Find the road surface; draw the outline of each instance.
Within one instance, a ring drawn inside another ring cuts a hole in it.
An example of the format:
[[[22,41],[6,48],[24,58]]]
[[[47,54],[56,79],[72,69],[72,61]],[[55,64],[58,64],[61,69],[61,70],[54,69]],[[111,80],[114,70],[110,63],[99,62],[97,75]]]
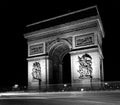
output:
[[[54,92],[48,93],[50,92],[42,93],[23,93],[25,92],[21,93],[1,93],[0,96],[0,105],[120,105],[120,91],[84,91],[82,92]]]

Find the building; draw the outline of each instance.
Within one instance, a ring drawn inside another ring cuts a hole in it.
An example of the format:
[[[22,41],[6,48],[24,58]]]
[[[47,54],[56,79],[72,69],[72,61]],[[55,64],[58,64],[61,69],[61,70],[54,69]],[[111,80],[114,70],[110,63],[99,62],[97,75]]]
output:
[[[82,87],[89,88],[97,88],[101,87],[102,82],[104,79],[103,63],[102,44],[102,38],[104,38],[104,33],[100,16],[98,10],[96,6],[92,6],[94,7],[91,7],[66,14],[55,17],[28,25],[26,27],[29,31],[23,35],[27,39],[28,47],[28,59],[27,57],[28,65],[28,89],[42,90],[49,89],[62,89],[63,86],[67,86],[69,84],[72,89],[77,89]]]

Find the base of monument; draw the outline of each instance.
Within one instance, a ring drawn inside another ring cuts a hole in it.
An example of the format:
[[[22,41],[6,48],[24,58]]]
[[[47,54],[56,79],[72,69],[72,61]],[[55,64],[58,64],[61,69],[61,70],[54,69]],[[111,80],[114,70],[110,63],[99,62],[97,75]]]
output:
[[[48,91],[52,92],[53,91],[81,91],[81,89],[88,90],[98,90],[102,88],[102,83],[100,79],[96,78],[87,78],[85,79],[76,79],[71,82],[73,83],[70,83],[66,84],[68,83],[64,84],[47,84],[41,85],[43,84],[39,85],[37,84],[36,86],[35,84],[31,86],[28,86],[28,90],[33,91],[40,91],[44,92]]]
[[[77,79],[72,81],[74,82],[70,85],[72,85],[71,88],[72,86],[72,90],[82,90],[80,89],[88,90],[92,90],[99,89],[103,86],[101,84],[103,83],[99,80],[101,79],[94,78],[94,79],[89,78],[87,79]]]

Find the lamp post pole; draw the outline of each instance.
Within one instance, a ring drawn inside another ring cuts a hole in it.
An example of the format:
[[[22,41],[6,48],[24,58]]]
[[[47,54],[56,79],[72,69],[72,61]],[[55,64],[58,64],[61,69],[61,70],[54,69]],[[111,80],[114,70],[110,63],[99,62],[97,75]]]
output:
[[[39,79],[39,92],[41,89],[41,79]]]
[[[90,77],[91,89],[92,91],[92,75],[90,75]]]

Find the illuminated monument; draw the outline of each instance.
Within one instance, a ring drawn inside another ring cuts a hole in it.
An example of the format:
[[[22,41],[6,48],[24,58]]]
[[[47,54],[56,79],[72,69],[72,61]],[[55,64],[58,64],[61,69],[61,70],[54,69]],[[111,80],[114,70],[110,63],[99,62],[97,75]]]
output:
[[[101,84],[104,79],[103,65],[102,44],[102,38],[104,37],[104,33],[100,17],[96,6],[92,7],[77,11],[66,14],[52,18],[28,25],[27,25],[25,29],[29,31],[24,34],[24,36],[27,40],[28,44],[28,59],[27,57],[28,65],[28,89],[43,89],[50,88],[50,86],[63,86],[59,84],[70,84],[73,89],[75,88],[82,87],[88,87],[97,88],[101,87]]]

